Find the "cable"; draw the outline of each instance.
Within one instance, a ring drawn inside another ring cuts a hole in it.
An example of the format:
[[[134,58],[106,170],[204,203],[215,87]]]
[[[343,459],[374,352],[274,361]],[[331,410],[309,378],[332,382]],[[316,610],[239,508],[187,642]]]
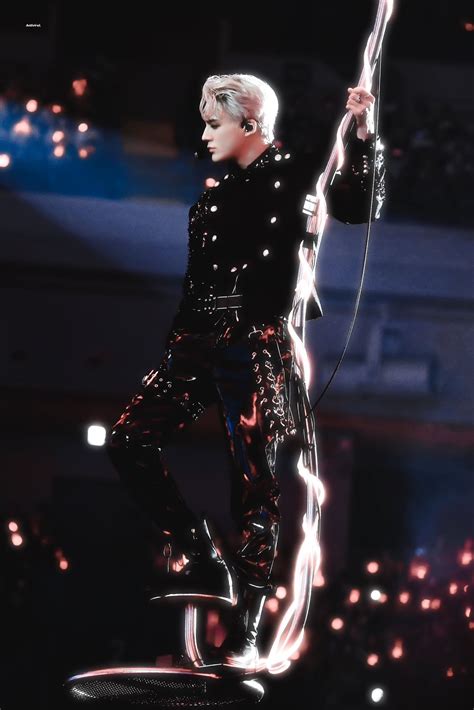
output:
[[[348,347],[358,313],[365,276],[372,221],[372,213],[374,200],[377,146],[380,108],[381,82],[382,52],[380,52],[377,65],[378,77],[378,97],[376,105],[375,120],[375,129],[374,147],[373,149],[374,159],[369,214],[369,220],[367,226],[363,260],[361,270],[360,281],[356,298],[354,311],[351,323],[348,332],[343,350],[335,367],[330,377],[319,396],[306,416],[307,417],[313,412],[321,400],[331,383],[342,362]]]

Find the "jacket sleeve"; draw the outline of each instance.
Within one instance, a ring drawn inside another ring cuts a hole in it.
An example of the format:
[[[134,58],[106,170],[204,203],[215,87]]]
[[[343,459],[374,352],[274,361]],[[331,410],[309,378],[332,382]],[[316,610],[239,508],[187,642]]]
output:
[[[354,129],[349,135],[349,139],[346,149],[345,161],[340,171],[335,177],[326,197],[328,213],[337,220],[347,224],[360,224],[368,221],[373,171],[375,167],[374,203],[370,221],[379,219],[381,211],[385,198],[385,174],[384,147],[379,136],[375,142],[375,135],[364,141],[356,137]],[[375,160],[374,156],[374,145],[376,145]]]

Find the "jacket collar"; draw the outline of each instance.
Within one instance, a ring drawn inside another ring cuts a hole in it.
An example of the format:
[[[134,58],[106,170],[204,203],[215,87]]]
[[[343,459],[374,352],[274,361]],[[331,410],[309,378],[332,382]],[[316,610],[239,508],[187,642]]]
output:
[[[264,167],[271,163],[275,158],[279,151],[275,144],[271,143],[260,155],[245,168],[240,167],[237,162],[233,161],[230,168],[230,172],[236,176],[246,175]]]

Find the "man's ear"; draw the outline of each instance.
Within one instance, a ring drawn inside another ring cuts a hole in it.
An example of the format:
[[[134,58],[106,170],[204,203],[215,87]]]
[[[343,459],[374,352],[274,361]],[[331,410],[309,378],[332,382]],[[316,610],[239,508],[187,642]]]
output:
[[[252,134],[256,132],[257,130],[257,122],[253,119],[244,119],[241,124],[246,134]]]

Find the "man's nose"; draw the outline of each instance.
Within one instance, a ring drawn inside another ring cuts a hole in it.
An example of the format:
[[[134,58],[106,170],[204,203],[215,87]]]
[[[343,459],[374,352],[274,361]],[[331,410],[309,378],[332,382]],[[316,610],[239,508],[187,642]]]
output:
[[[206,126],[202,134],[201,138],[204,142],[204,140],[209,140],[209,136],[207,135],[208,127],[209,126]]]

